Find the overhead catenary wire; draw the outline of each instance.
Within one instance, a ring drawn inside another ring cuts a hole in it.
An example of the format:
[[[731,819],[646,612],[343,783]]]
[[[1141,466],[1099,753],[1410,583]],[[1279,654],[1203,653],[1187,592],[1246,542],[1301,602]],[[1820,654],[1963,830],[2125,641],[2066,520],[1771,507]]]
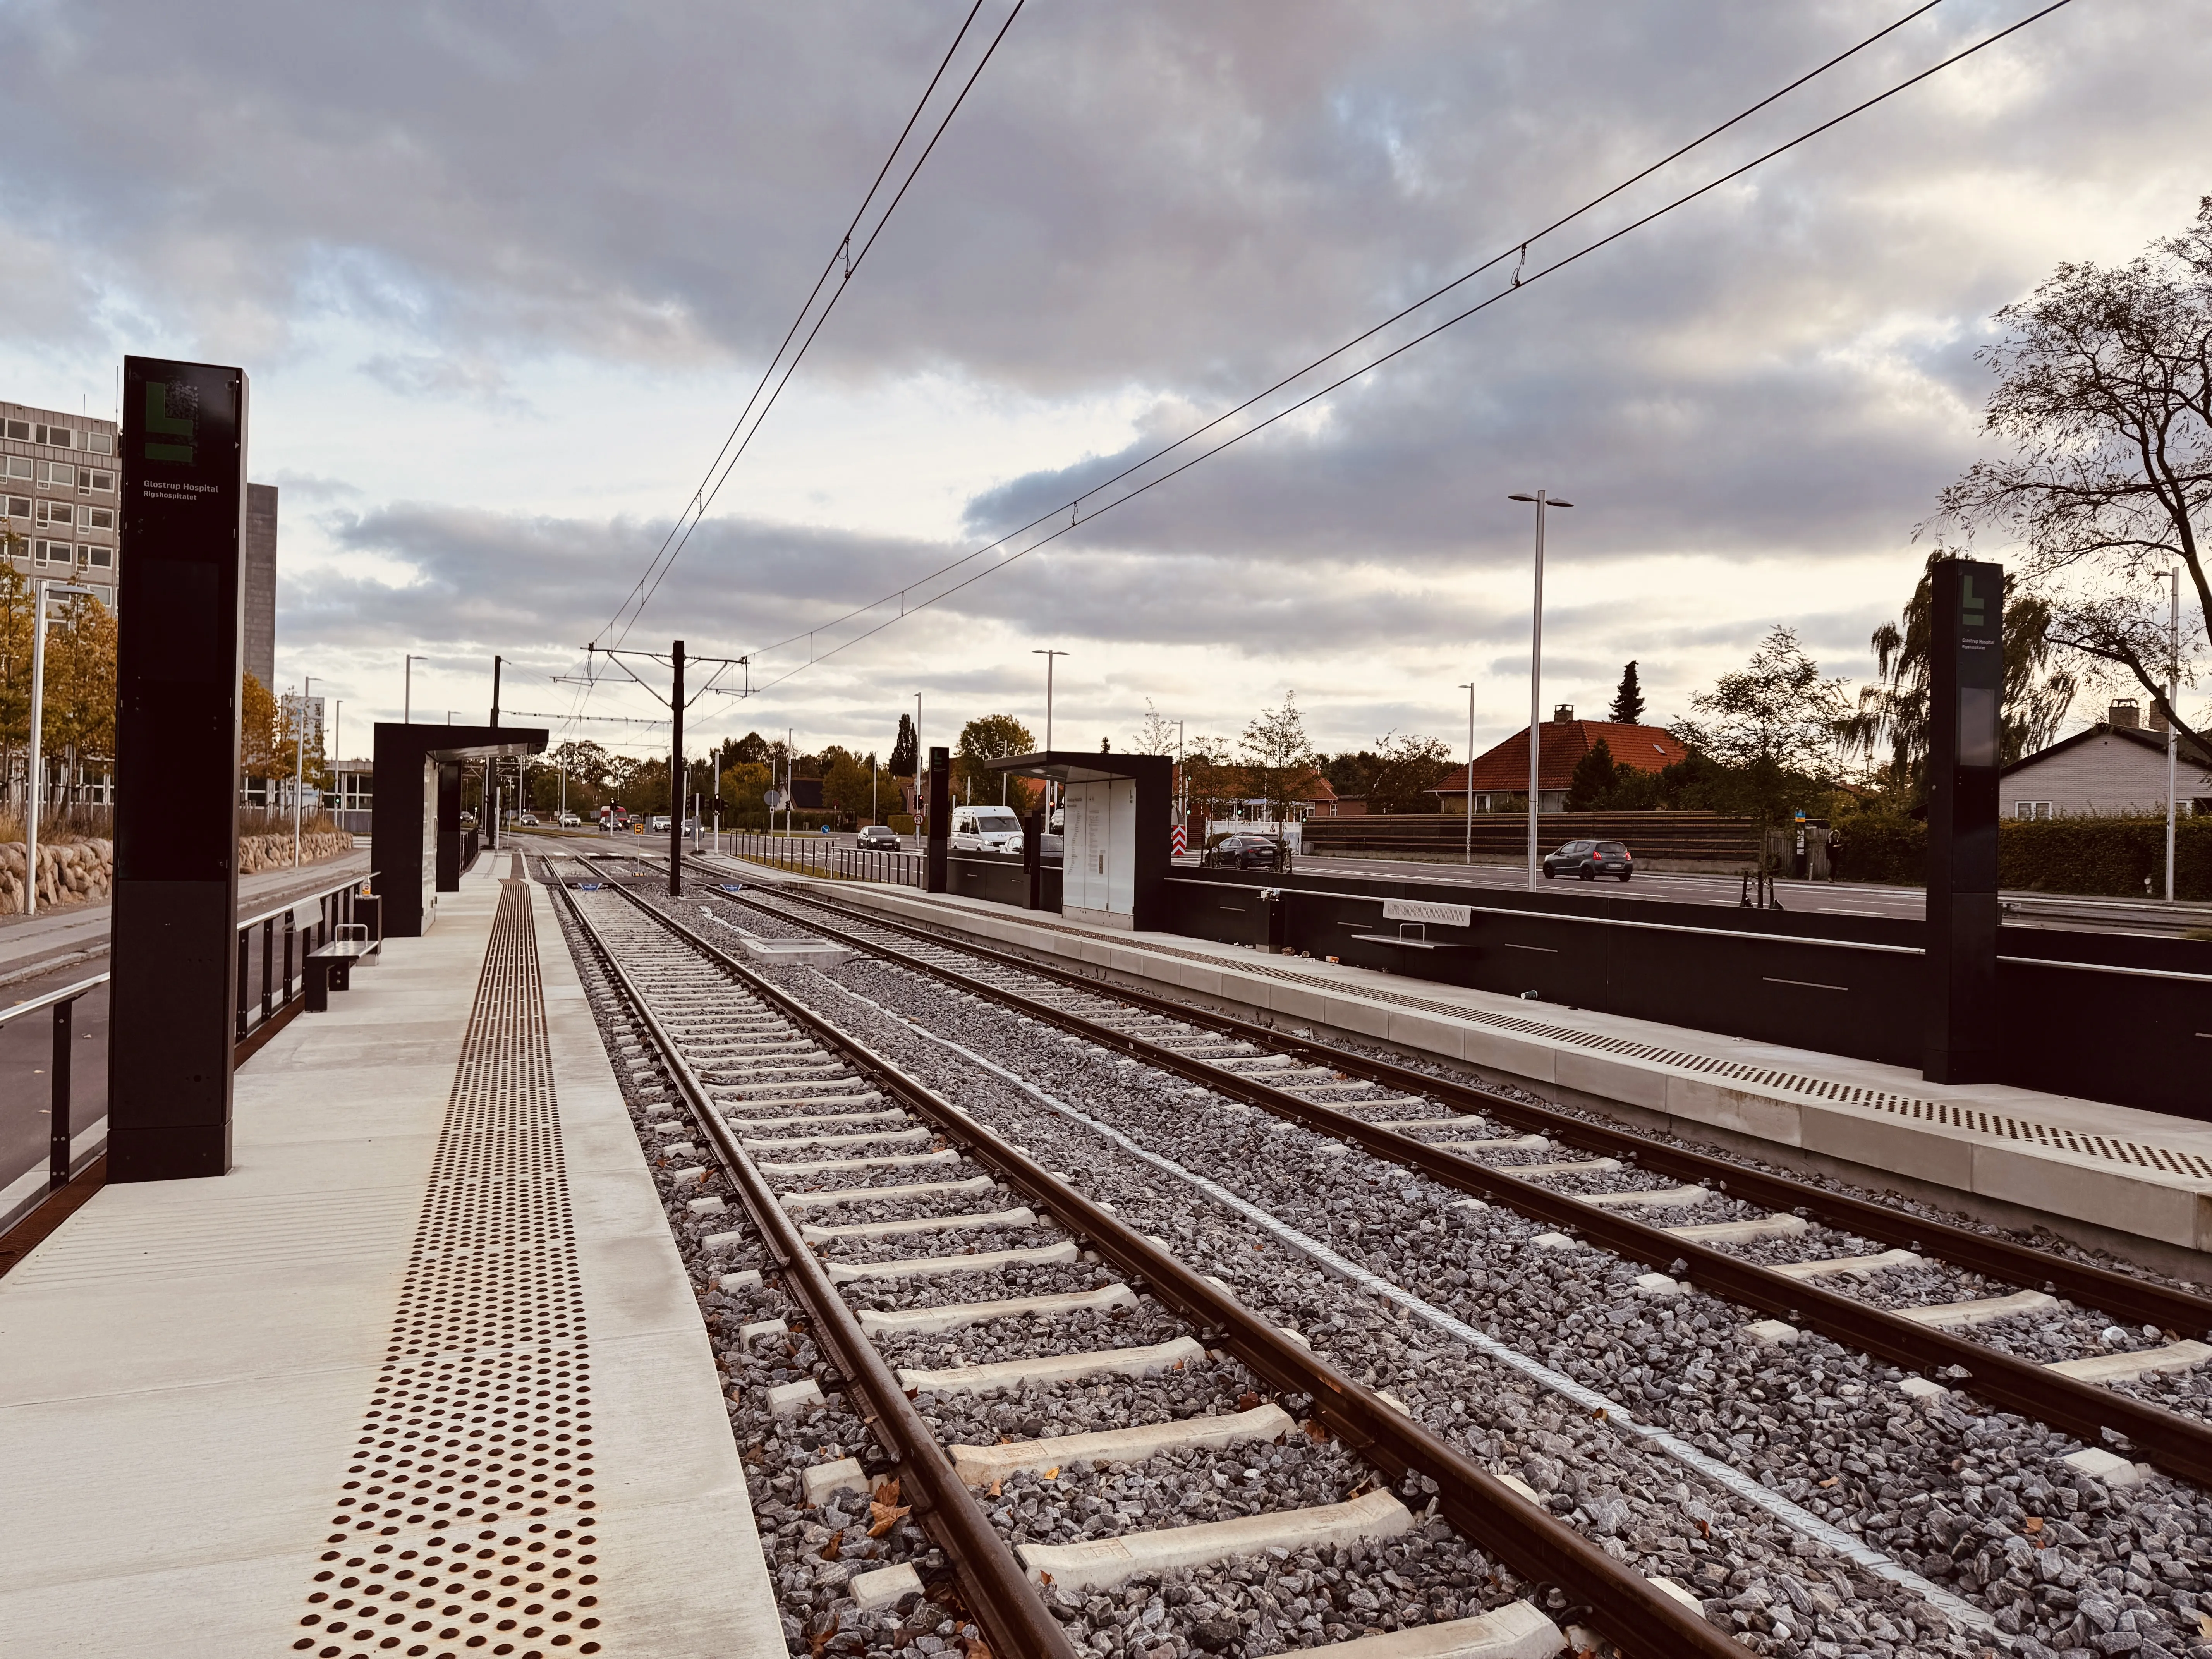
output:
[[[1100,492],[1187,445],[1506,260],[1516,257],[1524,266],[1528,248],[1601,206],[1943,3],[1943,0],[1926,0],[1921,4],[1546,225],[1293,371],[1238,404],[1083,492],[1069,504],[1055,507],[1024,525],[915,580],[900,592],[931,581],[1065,513],[1078,514],[1082,500]],[[778,651],[880,607],[899,595],[886,596],[813,628],[759,648],[755,656]],[[1514,287],[1523,281],[1520,266],[1516,268]]]
[[[855,254],[852,240],[981,9],[982,0],[975,1],[860,204],[698,487],[601,635],[618,626],[614,642],[622,643],[684,550],[845,292],[1020,12],[1026,0],[1016,2]],[[795,351],[791,347],[830,280],[842,269],[842,275]]]
[[[2073,0],[2051,0],[2050,3],[1569,253],[1530,272],[1516,269],[1512,283],[1455,313],[1176,465],[1085,514],[1079,505],[1166,456],[1428,303],[1522,250],[1521,242],[1368,331],[1081,495],[883,598],[848,611],[839,617],[750,653],[755,659],[802,641],[810,641],[807,659],[750,690],[756,696],[867,640],[919,611],[927,609],[1230,448],[1551,275],[1567,268],[2066,7]],[[1039,529],[1044,532],[1006,556],[917,602],[908,602],[913,592]],[[826,650],[816,651],[811,643],[819,634],[896,602],[898,613]],[[1850,50],[1857,51],[1931,8],[1923,5]],[[1591,202],[1595,206],[1662,165],[1662,160]],[[1531,243],[1589,210],[1587,205],[1528,239]],[[1743,118],[1741,114],[1705,136],[1709,138]],[[1743,112],[1746,116],[1781,95],[1779,92]],[[1852,54],[1846,52],[1830,61],[1829,67]],[[1817,70],[1791,83],[1802,86]],[[1674,154],[1686,154],[1703,138]]]

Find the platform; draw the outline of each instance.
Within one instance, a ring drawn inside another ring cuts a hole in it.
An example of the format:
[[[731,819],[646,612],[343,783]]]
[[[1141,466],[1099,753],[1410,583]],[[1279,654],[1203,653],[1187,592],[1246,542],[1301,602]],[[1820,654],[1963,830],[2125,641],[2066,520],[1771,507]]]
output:
[[[544,892],[483,859],[425,938],[393,940],[325,1013],[296,1019],[237,1074],[234,1171],[223,1178],[106,1188],[0,1283],[0,1647],[21,1655],[530,1655],[780,1656],[786,1650],[708,1340],[580,985]]]
[[[1106,973],[1139,988],[1192,994],[1227,1009],[1377,1040],[1417,1055],[1444,1058],[1563,1103],[1593,1107],[1620,1119],[1956,1207],[2005,1224],[2041,1226],[2212,1284],[2212,1123],[2002,1085],[1944,1085],[1926,1083],[1915,1070],[1518,999],[1310,958],[1272,957],[1244,947],[1166,933],[1115,931],[975,899],[860,882],[830,883],[727,858],[711,861],[762,883],[811,883],[895,919],[957,928],[976,938]],[[2124,1032],[2113,1032],[2114,1064],[2125,1064]]]

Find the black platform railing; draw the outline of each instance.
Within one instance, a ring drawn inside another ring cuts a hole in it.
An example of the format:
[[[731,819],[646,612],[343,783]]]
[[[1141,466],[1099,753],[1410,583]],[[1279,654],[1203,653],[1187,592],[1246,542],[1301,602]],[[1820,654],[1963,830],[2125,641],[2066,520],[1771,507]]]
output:
[[[74,1009],[77,1000],[108,984],[110,975],[102,973],[23,1002],[0,1012],[0,1026],[42,1013],[51,1013],[52,1048],[49,1069],[50,1127],[49,1190],[67,1187],[73,1173],[72,1081]]]
[[[360,902],[373,896],[377,872],[343,878],[237,923],[238,966],[234,1038],[242,1060],[304,1006],[307,953],[336,938],[338,927],[362,921],[373,938],[382,938],[380,905]],[[302,927],[298,913],[311,903],[317,908],[316,920]]]
[[[924,885],[926,859],[922,854],[857,848],[818,838],[724,831],[730,854],[781,869],[828,878],[920,888]]]

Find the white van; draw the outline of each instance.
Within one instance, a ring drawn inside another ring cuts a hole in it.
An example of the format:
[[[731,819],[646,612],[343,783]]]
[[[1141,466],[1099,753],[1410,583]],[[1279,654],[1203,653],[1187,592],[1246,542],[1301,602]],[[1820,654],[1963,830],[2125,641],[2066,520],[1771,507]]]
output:
[[[1009,805],[955,805],[951,814],[948,842],[952,850],[979,850],[1018,854],[1022,848],[1022,828],[1018,816]]]

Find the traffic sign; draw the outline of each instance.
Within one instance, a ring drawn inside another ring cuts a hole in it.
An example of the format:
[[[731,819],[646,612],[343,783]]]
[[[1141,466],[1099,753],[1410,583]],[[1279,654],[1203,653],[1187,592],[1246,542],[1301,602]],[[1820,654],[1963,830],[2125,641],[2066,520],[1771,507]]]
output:
[[[764,793],[763,800],[769,810],[774,811],[781,810],[785,804],[785,798],[782,792],[771,787]]]

